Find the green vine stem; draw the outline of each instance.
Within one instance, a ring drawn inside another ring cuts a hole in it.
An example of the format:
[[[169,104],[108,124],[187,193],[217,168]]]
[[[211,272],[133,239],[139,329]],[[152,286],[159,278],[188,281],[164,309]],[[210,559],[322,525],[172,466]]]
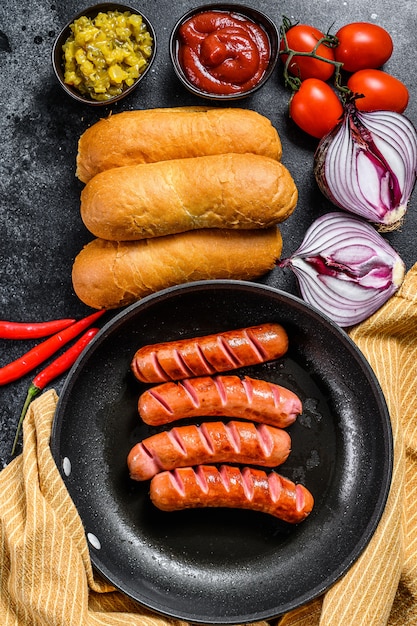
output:
[[[284,75],[285,86],[289,88],[293,91],[298,91],[302,82],[300,78],[289,73],[288,69],[294,57],[309,57],[335,66],[334,85],[343,98],[349,97],[350,91],[347,86],[342,85],[342,76],[341,71],[344,63],[323,57],[317,53],[318,48],[323,44],[331,48],[338,46],[338,39],[333,35],[327,33],[321,38],[317,42],[313,49],[309,52],[301,52],[290,48],[288,44],[286,33],[293,25],[289,19],[284,16],[280,30],[283,46],[278,55],[287,56],[284,67],[283,75]]]

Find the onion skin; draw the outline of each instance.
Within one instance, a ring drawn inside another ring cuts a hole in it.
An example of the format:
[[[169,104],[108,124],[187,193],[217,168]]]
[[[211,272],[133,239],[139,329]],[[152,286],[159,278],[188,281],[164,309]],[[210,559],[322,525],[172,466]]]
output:
[[[306,232],[302,243],[292,256],[279,262],[278,266],[292,269],[297,279],[302,298],[342,327],[352,326],[366,319],[378,309],[396,292],[403,282],[405,274],[405,264],[397,253],[375,229],[372,225],[355,216],[340,212],[332,212],[324,215],[316,220]]]
[[[398,228],[407,210],[408,204],[415,185],[417,173],[417,132],[410,120],[401,114],[390,111],[361,112],[357,110],[355,102],[345,102],[344,116],[339,124],[319,142],[314,157],[314,174],[318,185],[323,194],[336,206],[361,217],[385,230],[393,230]]]

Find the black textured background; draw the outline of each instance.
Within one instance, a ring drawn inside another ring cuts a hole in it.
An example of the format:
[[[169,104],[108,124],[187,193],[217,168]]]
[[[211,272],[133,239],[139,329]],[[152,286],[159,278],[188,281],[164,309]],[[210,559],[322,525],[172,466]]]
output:
[[[170,65],[168,46],[170,32],[178,17],[198,3],[185,0],[173,2],[153,0],[131,1],[130,5],[143,10],[156,29],[158,50],[154,65],[140,87],[131,96],[111,107],[86,107],[71,100],[57,84],[51,65],[51,51],[54,39],[64,24],[88,4],[77,0],[58,1],[36,0],[0,0],[0,219],[1,229],[0,252],[0,318],[21,321],[39,321],[58,317],[81,316],[91,311],[75,297],[71,283],[71,264],[82,246],[92,238],[83,225],[79,213],[79,196],[82,186],[75,176],[75,158],[78,138],[87,127],[109,113],[130,109],[205,103],[187,93],[179,84]],[[316,0],[312,2],[295,1],[247,0],[246,4],[262,9],[279,25],[283,15],[334,32],[345,23],[361,20],[378,23],[389,31],[394,41],[394,54],[384,68],[406,83],[410,91],[410,103],[405,113],[416,124],[417,118],[415,56],[417,34],[417,5],[415,0],[399,0],[394,4],[386,0]],[[317,142],[300,131],[287,119],[289,93],[282,85],[281,74],[278,69],[267,85],[252,98],[239,101],[232,105],[252,108],[269,117],[281,135],[283,146],[283,161],[292,173],[299,190],[299,202],[296,211],[282,226],[284,241],[283,257],[289,255],[298,247],[306,229],[316,217],[332,208],[318,191],[312,172],[313,154]],[[0,469],[10,461],[10,450],[20,412],[32,374],[25,378],[0,389]],[[408,268],[417,260],[416,243],[416,197],[414,193],[403,227],[386,237],[404,258]],[[31,342],[0,341],[0,366],[17,357],[32,346]],[[268,283],[297,294],[293,275],[277,268],[267,279]],[[62,385],[61,379],[53,386],[59,391]]]

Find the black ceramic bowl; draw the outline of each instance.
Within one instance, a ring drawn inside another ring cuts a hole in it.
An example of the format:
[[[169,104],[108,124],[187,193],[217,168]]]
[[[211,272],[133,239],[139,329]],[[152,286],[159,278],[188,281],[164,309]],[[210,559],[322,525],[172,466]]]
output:
[[[52,51],[52,63],[55,74],[61,86],[69,96],[81,103],[96,106],[103,106],[111,104],[123,98],[132,93],[138,86],[148,72],[154,60],[156,53],[156,37],[154,29],[150,22],[142,12],[128,5],[116,3],[100,3],[85,9],[73,17],[63,28],[56,39]],[[153,40],[152,54],[145,69],[131,86],[125,88],[121,93],[106,100],[95,100],[87,95],[83,94],[73,86],[64,82],[64,68],[62,48],[65,42],[71,34],[70,26],[74,21],[83,16],[90,18],[94,18],[101,12],[105,13],[111,11],[129,12],[141,16],[145,25]]]
[[[208,99],[219,101],[226,101],[239,99],[250,96],[261,88],[268,80],[271,76],[275,68],[278,58],[280,38],[278,29],[274,23],[266,14],[248,6],[237,4],[216,3],[204,5],[194,8],[186,13],[178,20],[171,33],[169,45],[171,61],[175,72],[181,83],[192,93],[197,96]],[[184,23],[189,19],[207,11],[219,11],[227,13],[231,13],[245,18],[261,27],[266,34],[269,41],[270,50],[269,63],[264,73],[258,82],[252,87],[244,91],[229,94],[219,93],[215,93],[201,89],[191,82],[184,71],[179,59],[179,30]]]

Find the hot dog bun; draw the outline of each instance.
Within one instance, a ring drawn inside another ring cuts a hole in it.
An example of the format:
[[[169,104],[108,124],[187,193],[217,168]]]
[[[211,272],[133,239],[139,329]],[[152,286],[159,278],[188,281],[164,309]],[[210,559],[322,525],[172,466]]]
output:
[[[286,219],[294,210],[298,197],[296,185],[291,175],[284,165],[272,158],[251,154],[229,154],[206,156],[115,168],[97,174],[84,188],[81,195],[81,216],[86,227],[96,237],[118,241],[135,240],[168,235],[195,229],[212,228],[243,229],[267,228]]]
[[[79,140],[76,175],[82,182],[86,182],[101,171],[121,166],[214,154],[233,152],[243,153],[250,152],[267,156],[279,160],[282,153],[281,141],[276,130],[267,118],[254,111],[236,108],[210,108],[202,107],[191,107],[162,108],[121,112],[102,119],[85,131]]]
[[[213,279],[229,279],[252,280],[272,269],[282,250],[282,238],[277,226],[267,229],[237,231],[210,229],[133,242],[114,242],[97,239],[86,245],[75,259],[72,272],[73,287],[79,299],[89,306],[99,309],[103,308],[110,309],[128,305],[147,295],[164,288],[196,280]]]

